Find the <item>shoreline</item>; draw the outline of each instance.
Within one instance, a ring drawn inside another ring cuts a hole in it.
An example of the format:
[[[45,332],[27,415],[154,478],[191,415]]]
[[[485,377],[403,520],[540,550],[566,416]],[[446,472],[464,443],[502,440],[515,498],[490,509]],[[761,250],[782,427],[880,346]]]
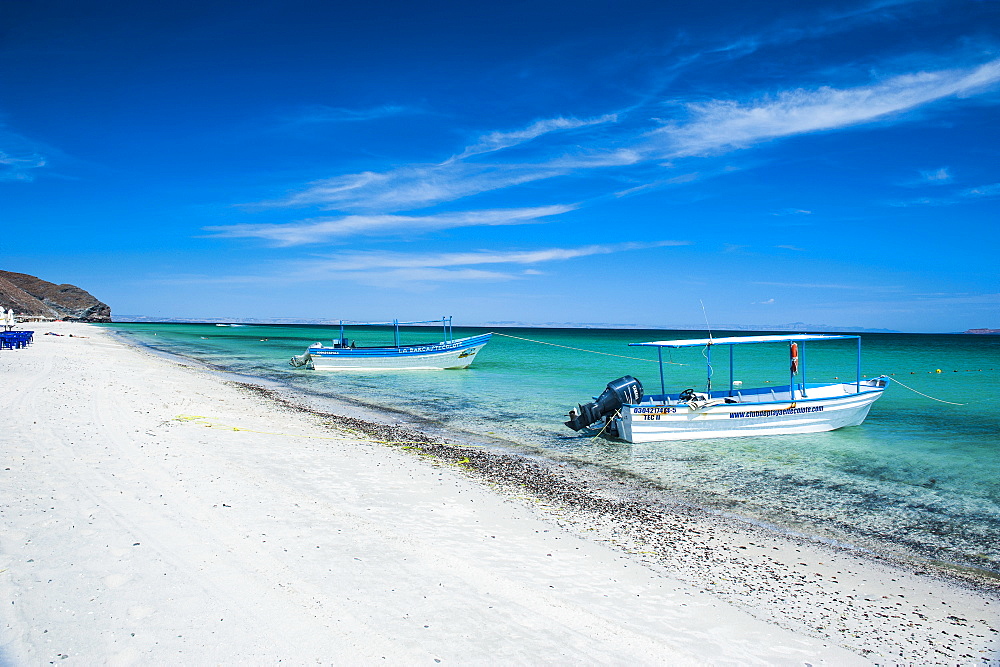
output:
[[[987,591],[1000,592],[1000,573],[978,566],[969,558],[956,553],[936,553],[935,547],[861,533],[833,534],[822,525],[806,524],[802,527],[774,522],[762,517],[740,512],[739,506],[719,502],[719,499],[665,488],[654,481],[628,471],[605,468],[573,456],[534,448],[530,444],[444,425],[431,418],[401,409],[369,402],[344,395],[312,394],[275,379],[234,371],[169,350],[160,349],[111,329],[111,334],[125,343],[176,363],[200,367],[225,380],[235,377],[244,384],[262,386],[270,397],[291,407],[324,416],[347,416],[369,422],[375,427],[393,425],[409,429],[420,438],[436,439],[453,447],[485,447],[503,454],[510,454],[541,462],[551,470],[557,470],[559,466],[568,466],[577,471],[575,476],[589,475],[591,485],[603,486],[610,491],[622,491],[615,486],[623,480],[633,495],[639,492],[649,502],[685,506],[709,515],[716,515],[794,539],[825,545],[847,552],[854,552],[915,570],[926,570],[950,580],[967,583]],[[573,476],[565,476],[567,484],[573,484]]]
[[[90,340],[83,354],[103,352],[147,375],[133,385],[163,402],[144,416],[120,396],[108,397],[121,417],[97,429],[125,457],[144,465],[130,477],[131,484],[179,494],[177,481],[159,463],[176,455],[182,478],[194,480],[193,496],[204,501],[216,481],[231,485],[249,497],[267,495],[304,534],[335,548],[340,533],[356,529],[368,540],[384,547],[367,574],[376,579],[389,577],[386,545],[422,562],[393,581],[414,592],[422,571],[438,575],[436,560],[444,558],[468,589],[479,576],[517,593],[494,599],[488,591],[450,591],[477,612],[452,618],[451,599],[417,604],[445,617],[453,632],[437,638],[409,628],[408,622],[388,621],[398,636],[379,632],[379,647],[403,660],[442,652],[447,641],[471,650],[467,642],[455,638],[463,620],[486,632],[489,654],[454,653],[438,659],[526,661],[541,655],[588,661],[767,662],[797,664],[817,660],[981,664],[998,659],[1000,596],[984,581],[980,586],[906,569],[904,565],[784,534],[643,492],[641,485],[601,476],[569,463],[548,464],[514,453],[497,453],[460,443],[442,443],[409,425],[379,424],[359,417],[331,415],[293,402],[266,387],[219,377],[221,373],[158,358],[158,354],[122,342],[99,327],[81,329]],[[24,624],[58,616],[21,555],[41,536],[40,528],[52,519],[39,502],[22,500],[5,522],[21,538],[2,540],[3,587],[22,606],[12,605],[0,638],[0,654],[33,662],[53,639]],[[345,631],[323,642],[302,632],[300,646],[279,642],[287,652],[268,653],[258,641],[237,630],[226,636],[242,648],[234,654],[197,653],[197,640],[172,639],[175,628],[154,612],[123,613],[141,627],[143,619],[157,618],[164,644],[200,659],[208,654],[223,662],[309,654],[333,659],[333,645],[365,663],[380,658],[359,644],[358,633],[374,626]],[[133,500],[150,522],[162,524],[195,552],[186,533],[198,532],[201,520],[213,527],[198,559],[159,544],[161,560],[180,563],[177,574],[190,576],[194,561],[208,570],[213,559],[231,558],[220,545],[240,554],[240,541],[211,537],[228,529],[214,515],[161,514],[144,495]],[[47,485],[46,478],[29,478],[50,466],[56,453],[78,457],[75,447],[45,448],[27,417],[18,417],[7,436],[22,460],[14,479],[27,488]],[[375,509],[399,524],[362,522],[360,528],[349,520],[334,533],[326,515],[306,515],[288,500],[305,488],[304,500],[334,488],[355,519]],[[1,358],[21,383],[34,381],[54,383],[60,367],[36,351],[58,342],[67,359],[75,358],[64,343],[84,343],[75,339],[40,340],[31,349],[13,352]],[[265,601],[246,627],[264,623],[265,608],[283,609],[303,620],[303,610],[247,564],[253,561],[238,557],[227,565],[248,575]],[[27,393],[36,407],[57,411],[61,420],[77,419],[75,433],[93,421],[93,414],[74,415],[81,407],[73,403],[100,399],[100,382],[93,387],[96,399],[53,388],[65,405],[52,405],[46,392],[51,388],[43,382]],[[321,565],[295,571],[300,587],[308,588],[323,605],[342,607],[353,592],[325,579]],[[530,612],[551,622],[568,609],[574,611],[558,630],[534,628],[510,615],[511,606],[531,600]],[[93,659],[110,656],[108,634],[128,635],[114,623],[99,630],[90,651],[73,652]],[[107,477],[107,468],[127,475],[100,456],[99,447],[87,434],[73,436],[98,454],[91,465],[114,490],[120,482]],[[118,654],[124,663],[167,657],[166,648],[147,644],[144,650]],[[398,605],[386,589],[365,606],[367,619]],[[73,564],[86,554],[72,539],[49,547]],[[590,631],[585,652],[544,653]],[[569,591],[539,594],[538,587],[521,582],[545,575]],[[286,558],[260,546],[250,554],[287,571]],[[264,509],[249,510],[243,524],[264,523],[281,533]],[[219,602],[213,587],[187,599],[203,615],[206,600]],[[16,365],[22,351],[48,366],[35,374]],[[145,592],[160,600],[167,594],[139,567]],[[73,477],[80,496],[109,499],[90,486],[86,478]],[[487,539],[475,533],[476,525],[506,517]],[[442,524],[430,513],[441,498],[445,514],[460,525]],[[482,601],[504,602],[507,615],[483,611]],[[629,582],[629,585],[597,586],[585,579],[596,577]],[[471,515],[465,496],[491,513]],[[498,536],[518,546],[493,553]],[[491,565],[469,570],[472,553]],[[101,582],[112,562],[96,560]],[[585,551],[591,570],[569,556]],[[253,466],[265,464],[275,479],[260,476]],[[59,630],[79,643],[71,623]],[[374,475],[400,473],[368,486]],[[512,647],[511,630],[527,638]],[[544,544],[548,556],[534,557],[534,548]],[[594,618],[614,624],[610,635]],[[442,554],[436,543],[444,541],[453,552]],[[84,595],[69,607],[85,609]],[[5,396],[25,400],[8,386]],[[364,577],[352,579],[356,586],[369,586]],[[325,461],[334,456],[343,465],[339,468]],[[109,525],[101,537],[123,528]],[[155,457],[136,448],[157,448]],[[321,466],[326,476],[317,479],[314,468]]]

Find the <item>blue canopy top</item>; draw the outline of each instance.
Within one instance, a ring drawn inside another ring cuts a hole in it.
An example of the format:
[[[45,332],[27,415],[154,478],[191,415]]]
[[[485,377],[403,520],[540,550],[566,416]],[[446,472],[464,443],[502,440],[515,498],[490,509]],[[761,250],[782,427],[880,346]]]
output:
[[[685,339],[631,343],[630,346],[646,346],[678,348],[683,347],[698,347],[712,345],[728,345],[758,343],[795,342],[821,340],[848,339],[860,339],[858,335],[834,334],[793,334],[783,335],[744,336],[717,338],[693,339]]]

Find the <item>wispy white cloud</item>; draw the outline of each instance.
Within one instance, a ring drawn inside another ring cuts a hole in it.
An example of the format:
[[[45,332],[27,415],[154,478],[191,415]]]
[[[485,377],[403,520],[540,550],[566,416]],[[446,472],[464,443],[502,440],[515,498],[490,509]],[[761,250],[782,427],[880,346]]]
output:
[[[262,204],[268,207],[300,207],[315,206],[323,210],[368,211],[388,212],[424,207],[568,173],[566,168],[558,169],[541,165],[486,165],[457,161],[450,161],[442,164],[424,165],[409,165],[385,172],[365,172],[335,177],[311,183],[307,188],[284,199]]]
[[[678,186],[698,181],[725,173],[729,173],[734,170],[727,166],[721,169],[715,170],[708,170],[704,172],[690,172],[641,184],[637,186],[614,192],[613,196],[617,198],[622,198],[669,186]]]
[[[956,192],[950,196],[938,197],[923,197],[909,200],[889,202],[890,206],[899,207],[922,206],[947,206],[961,204],[1000,197],[1000,183],[993,183],[969,188]]]
[[[943,167],[935,170],[921,171],[920,173],[922,182],[934,184],[942,184],[950,182],[953,179],[947,167]]]
[[[569,152],[549,160],[544,164],[547,168],[561,170],[580,170],[613,167],[623,167],[639,163],[647,160],[647,156],[641,152],[632,148],[602,149],[604,148],[586,149],[579,147],[574,147],[574,152]]]
[[[470,282],[502,282],[517,279],[517,275],[503,272],[469,268],[459,268],[453,269],[433,267],[401,267],[380,271],[344,271],[336,274],[339,279],[352,281],[357,283],[384,287],[401,287],[405,289],[416,290],[423,289],[432,284]]]
[[[928,186],[941,186],[950,184],[954,180],[953,175],[948,167],[941,167],[936,169],[919,170],[917,174],[906,180],[899,182],[898,185],[902,187],[913,188],[922,188]]]
[[[480,137],[471,145],[440,163],[407,165],[383,172],[371,171],[344,175],[312,182],[304,189],[280,200],[262,203],[267,207],[299,207],[314,206],[327,210],[390,212],[429,206],[495,190],[566,174],[583,166],[617,165],[635,162],[637,158],[626,150],[600,151],[579,157],[577,161],[548,159],[500,164],[471,161],[474,157],[509,149],[553,133],[612,123],[617,119],[614,113],[590,119],[558,118],[538,120],[526,127],[516,130],[491,132]]]
[[[524,279],[544,274],[537,267],[546,263],[565,261],[590,256],[685,245],[690,242],[665,240],[645,243],[633,242],[564,248],[548,248],[529,250],[479,250],[463,252],[417,253],[370,251],[343,252],[306,260],[283,262],[279,271],[265,274],[224,276],[171,276],[158,281],[163,283],[204,284],[276,284],[289,285],[332,280],[356,282],[362,284],[420,290],[442,283],[477,282],[498,282]]]
[[[326,242],[332,240],[342,240],[362,236],[375,236],[412,235],[426,232],[453,228],[477,226],[499,226],[538,223],[543,218],[561,214],[575,209],[576,205],[553,205],[540,207],[512,209],[492,209],[438,214],[424,216],[384,215],[355,215],[325,218],[317,218],[282,224],[246,224],[205,227],[209,237],[220,238],[257,238],[271,241],[274,245],[283,247]]]
[[[424,113],[420,109],[411,106],[387,104],[366,109],[353,109],[320,105],[309,106],[286,120],[287,125],[302,125],[359,122],[374,120],[391,117]]]
[[[338,253],[322,259],[312,260],[308,264],[312,270],[331,271],[353,271],[407,268],[436,268],[460,266],[473,266],[487,264],[536,264],[554,261],[562,261],[582,257],[627,251],[671,246],[688,245],[683,241],[660,241],[647,243],[632,242],[616,244],[603,244],[569,248],[548,248],[531,250],[505,251],[483,250],[460,252],[416,254],[393,252],[365,251]]]
[[[24,153],[13,155],[0,151],[0,180],[7,181],[30,181],[34,180],[33,170],[46,166],[47,162],[44,156],[34,153]]]
[[[962,192],[962,197],[973,198],[990,198],[1000,196],[1000,183],[994,183],[970,188]]]
[[[942,99],[968,96],[1000,83],[1000,59],[971,68],[912,73],[893,77],[879,83],[851,88],[825,87],[789,90],[745,102],[733,100],[715,100],[686,104],[690,119],[668,124],[650,133],[650,142],[659,142],[664,157],[708,155],[747,147],[777,138],[839,129],[880,120],[892,115],[909,111]]]
[[[267,207],[315,207],[325,210],[385,213],[426,207],[496,190],[597,169],[621,169],[657,161],[727,153],[785,137],[836,130],[885,121],[935,102],[974,95],[1000,84],[1000,59],[970,67],[913,72],[854,87],[798,88],[740,100],[674,101],[674,107],[684,111],[686,116],[665,122],[639,116],[650,111],[648,107],[630,109],[628,122],[622,123],[623,112],[582,119],[561,117],[537,120],[520,129],[486,133],[462,150],[439,163],[405,165],[384,171],[367,171],[318,180],[284,198],[261,204]],[[518,149],[519,159],[510,160],[507,151],[530,144],[533,150]],[[940,169],[927,175],[945,181],[949,171]],[[648,187],[641,184],[619,194],[630,194]],[[649,187],[671,182],[667,179],[656,178]],[[560,135],[572,131],[572,141]]]
[[[413,253],[365,251],[340,253],[299,263],[295,272],[302,280],[325,280],[333,278],[371,285],[399,287],[407,289],[422,289],[434,284],[474,281],[498,282],[525,279],[542,273],[536,267],[545,263],[563,261],[597,255],[688,244],[681,241],[662,241],[649,243],[603,244],[569,248],[550,248],[509,251],[481,250],[465,252]]]
[[[512,131],[496,131],[488,133],[480,137],[477,142],[465,148],[463,152],[450,160],[458,160],[475,155],[492,152],[515,146],[553,132],[569,130],[590,126],[616,122],[617,114],[607,114],[597,118],[587,119],[563,118],[544,119],[536,121],[527,127]]]

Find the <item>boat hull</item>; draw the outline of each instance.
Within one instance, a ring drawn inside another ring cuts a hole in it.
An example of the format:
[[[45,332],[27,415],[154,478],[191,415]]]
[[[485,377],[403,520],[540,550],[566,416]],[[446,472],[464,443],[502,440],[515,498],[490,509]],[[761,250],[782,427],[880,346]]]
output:
[[[467,368],[490,339],[490,333],[472,337],[434,344],[378,348],[338,348],[319,346],[311,346],[306,353],[310,365],[317,370],[347,371],[352,370],[366,371],[389,370],[442,370]]]
[[[828,386],[815,390],[816,395],[808,397],[795,396],[794,400],[724,403],[694,408],[684,403],[673,405],[657,405],[655,401],[622,407],[620,417],[614,420],[621,438],[633,443],[749,436],[814,433],[862,424],[874,402],[881,396],[887,383],[879,381],[861,382],[860,393],[855,383]]]

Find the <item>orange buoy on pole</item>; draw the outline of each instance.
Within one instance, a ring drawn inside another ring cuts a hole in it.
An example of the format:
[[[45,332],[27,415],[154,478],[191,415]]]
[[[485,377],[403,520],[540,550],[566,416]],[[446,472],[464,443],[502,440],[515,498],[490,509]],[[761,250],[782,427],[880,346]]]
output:
[[[797,343],[792,342],[790,346],[790,369],[792,374],[798,373],[799,361],[799,356],[798,347]]]

